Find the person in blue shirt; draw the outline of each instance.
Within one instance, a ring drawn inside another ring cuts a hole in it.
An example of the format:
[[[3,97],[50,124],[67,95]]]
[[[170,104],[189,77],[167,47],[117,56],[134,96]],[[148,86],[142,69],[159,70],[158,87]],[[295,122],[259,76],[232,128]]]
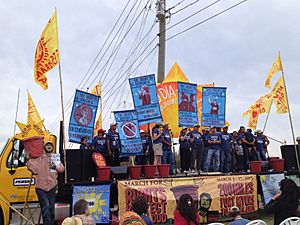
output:
[[[101,153],[106,159],[107,154],[106,145],[106,138],[105,134],[106,130],[103,130],[102,128],[98,130],[98,135],[95,137],[94,138],[92,142],[92,147],[95,151]]]
[[[226,125],[221,133],[221,143],[220,162],[220,172],[227,173],[231,171],[232,170],[231,165],[232,147],[231,149],[232,136],[229,132],[228,134],[228,128]]]
[[[187,127],[183,127],[180,133],[179,139],[180,149],[180,157],[181,169],[184,173],[188,172],[190,166],[191,160],[191,152],[190,137],[190,133]]]
[[[91,147],[88,143],[88,137],[84,136],[81,138],[80,150],[86,150],[91,149]]]
[[[140,130],[141,139],[142,141],[143,151],[143,155],[136,156],[135,159],[136,165],[143,165],[147,164],[147,157],[148,159],[150,155],[149,146],[150,145],[149,140],[144,130]]]
[[[107,155],[108,160],[107,161],[108,165],[113,166],[120,166],[120,140],[118,132],[116,130],[116,123],[112,123],[111,122],[110,127],[106,136],[106,141]]]
[[[207,158],[205,166],[205,170],[206,172],[209,171],[209,166],[212,159],[213,159],[213,172],[217,172],[219,171],[220,161],[220,150],[221,138],[220,134],[216,132],[216,128],[217,127],[213,126],[210,128],[210,132],[207,136],[208,143],[209,147],[208,151]]]
[[[151,219],[147,216],[148,210],[149,207],[147,202],[144,196],[142,195],[138,196],[137,196],[135,200],[134,199],[131,205],[132,207],[132,211],[136,213],[143,219],[146,224],[147,225],[153,225],[153,223]]]
[[[240,210],[237,206],[232,206],[234,207],[231,207],[229,214],[230,217],[233,217],[234,221],[229,224],[231,225],[245,225],[250,222],[248,219],[242,218]]]
[[[263,131],[257,129],[255,139],[256,153],[259,160],[265,161],[267,160],[266,156],[266,152],[267,146],[269,143],[269,142],[268,138],[264,135],[263,136]]]
[[[203,155],[204,147],[201,133],[199,131],[200,126],[199,124],[195,124],[193,127],[193,129],[190,133],[191,152],[191,163],[190,167],[193,173],[194,173],[196,168],[197,172],[202,172],[201,169]]]
[[[208,145],[207,136],[209,133],[209,128],[207,127],[208,128],[204,128],[202,131],[202,137],[204,145],[203,157],[202,162],[202,168],[201,168],[204,172],[204,169],[207,157],[208,149]]]
[[[157,123],[152,132],[153,139],[153,143],[154,159],[154,165],[160,165],[161,163],[161,158],[163,154],[162,144],[163,128],[163,124],[161,123]]]
[[[164,126],[162,140],[163,146],[162,144],[163,154],[161,161],[162,159],[162,164],[170,164],[169,173],[170,175],[174,175],[174,157],[172,149],[172,139],[168,124],[164,124]]]

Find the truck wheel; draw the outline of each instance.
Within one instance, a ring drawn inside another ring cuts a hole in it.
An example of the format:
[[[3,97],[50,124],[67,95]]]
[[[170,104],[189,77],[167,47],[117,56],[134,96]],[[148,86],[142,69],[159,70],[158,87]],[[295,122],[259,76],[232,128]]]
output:
[[[4,225],[4,217],[1,206],[0,208],[0,225]]]

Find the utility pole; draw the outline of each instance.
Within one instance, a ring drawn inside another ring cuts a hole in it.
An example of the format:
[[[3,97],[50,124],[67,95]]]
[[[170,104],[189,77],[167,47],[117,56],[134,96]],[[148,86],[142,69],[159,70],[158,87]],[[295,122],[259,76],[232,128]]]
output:
[[[166,11],[166,0],[157,0],[156,6],[157,12],[157,14],[156,15],[159,21],[159,41],[158,48],[159,46],[158,53],[158,62],[157,81],[158,83],[162,83],[163,79],[164,81],[165,73],[165,54],[166,30],[166,15],[165,17]]]

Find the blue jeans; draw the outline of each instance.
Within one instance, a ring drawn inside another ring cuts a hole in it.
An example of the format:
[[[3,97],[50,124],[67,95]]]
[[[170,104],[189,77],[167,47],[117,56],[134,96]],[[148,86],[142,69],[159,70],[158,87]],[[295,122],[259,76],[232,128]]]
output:
[[[172,150],[167,150],[163,149],[163,154],[161,160],[162,160],[162,164],[170,164],[170,172],[173,172],[174,168],[174,158]]]
[[[56,187],[55,187],[48,191],[38,188],[36,188],[36,193],[38,197],[40,205],[42,212],[43,224],[46,225],[54,225],[55,215],[55,208],[54,210],[55,202],[55,197]]]
[[[205,171],[209,171],[209,168],[211,160],[214,159],[213,162],[213,172],[217,172],[219,171],[220,161],[220,149],[208,149],[207,157],[205,165]]]
[[[221,150],[220,155],[220,172],[227,173],[231,171],[231,154],[230,150]]]

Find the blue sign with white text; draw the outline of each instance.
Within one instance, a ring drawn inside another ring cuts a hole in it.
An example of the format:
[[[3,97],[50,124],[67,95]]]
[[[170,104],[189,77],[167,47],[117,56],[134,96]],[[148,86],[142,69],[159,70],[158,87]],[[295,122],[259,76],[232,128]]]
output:
[[[91,216],[97,225],[98,223],[103,224],[107,224],[109,223],[110,213],[110,185],[88,185],[84,186],[73,186],[73,193],[72,197],[73,201],[72,203],[74,209],[74,205],[78,200],[83,199],[87,201],[89,205],[89,210],[91,214]]]
[[[94,128],[95,119],[97,111],[99,101],[99,97],[95,95],[85,92],[78,90],[76,90],[70,121],[69,126],[69,141],[71,142],[80,143],[82,137],[84,136],[88,137],[88,143],[92,143]]]
[[[212,87],[203,87],[202,90],[202,105],[203,103],[202,112],[202,126],[209,126],[224,127],[226,123],[225,119],[226,99],[226,88]]]
[[[178,119],[179,123],[179,127],[188,126],[186,127],[191,127],[195,124],[199,123],[197,111],[197,85],[195,84],[180,82],[178,82],[178,114],[179,118]]]
[[[124,111],[118,111],[114,112],[115,120],[117,124],[117,128],[119,133],[121,145],[121,150],[120,155],[123,156],[131,156],[140,155],[144,154],[142,152],[143,148],[142,146],[142,142],[139,129],[139,124],[137,112],[136,110],[128,110]]]
[[[156,85],[155,76],[154,74],[150,74],[152,75],[148,75],[129,79],[129,83],[130,85],[133,98],[134,105],[136,110],[137,110],[139,123],[142,125],[143,124],[148,124],[156,122],[160,122],[162,121],[162,117],[158,100]]]

